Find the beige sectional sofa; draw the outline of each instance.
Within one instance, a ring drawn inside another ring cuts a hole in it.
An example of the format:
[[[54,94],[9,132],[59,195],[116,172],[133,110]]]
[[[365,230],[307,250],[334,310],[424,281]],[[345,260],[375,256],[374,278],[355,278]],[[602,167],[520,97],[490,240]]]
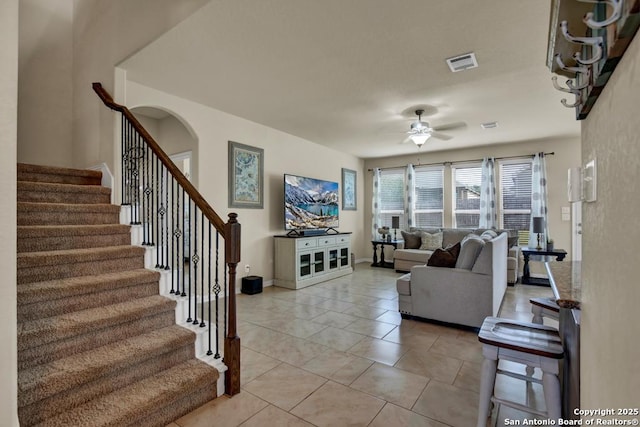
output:
[[[411,249],[405,248],[406,244],[404,245],[400,244],[394,252],[394,267],[397,272],[409,272],[414,265],[425,265],[434,250],[420,249]],[[512,284],[516,284],[521,274],[520,249],[517,244],[513,244],[517,239],[518,235],[516,230],[495,230],[498,232],[506,232],[509,245],[507,257],[507,283]],[[487,229],[469,229],[447,228],[411,228],[410,232],[414,234],[419,234],[420,232],[435,233],[442,232],[442,249],[461,241],[468,233],[481,234]]]
[[[432,320],[479,329],[485,317],[497,315],[507,287],[507,233],[503,232],[490,240],[485,240],[476,258],[462,267],[459,258],[455,268],[420,265],[413,266],[410,273],[397,279],[397,289],[399,296],[399,310],[403,317]],[[463,241],[460,256],[462,258],[465,244]]]

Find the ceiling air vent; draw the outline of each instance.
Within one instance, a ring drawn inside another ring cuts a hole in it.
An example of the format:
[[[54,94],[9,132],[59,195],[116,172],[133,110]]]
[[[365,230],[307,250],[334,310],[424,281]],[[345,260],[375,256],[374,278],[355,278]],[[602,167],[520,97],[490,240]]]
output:
[[[456,72],[463,71],[469,69],[478,67],[477,60],[474,53],[467,53],[469,54],[460,55],[455,57],[447,58],[446,61],[448,65],[452,72]]]
[[[489,129],[496,128],[498,125],[499,124],[495,121],[491,122],[489,122],[481,123],[481,127],[484,129]]]

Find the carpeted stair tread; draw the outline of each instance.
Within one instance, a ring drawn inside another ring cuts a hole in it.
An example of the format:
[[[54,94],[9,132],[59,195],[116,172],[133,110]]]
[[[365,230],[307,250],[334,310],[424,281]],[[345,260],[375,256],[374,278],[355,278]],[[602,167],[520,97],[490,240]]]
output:
[[[90,185],[66,184],[39,182],[17,181],[17,200],[24,202],[55,203],[61,203],[78,204],[83,203],[92,204],[96,203],[109,204],[110,202],[111,189],[105,187]]]
[[[45,225],[19,226],[17,227],[19,237],[28,238],[62,237],[67,235],[82,236],[90,236],[114,234],[129,234],[131,228],[129,225],[121,224],[108,224],[86,225]]]
[[[33,347],[20,350],[18,354],[18,366],[20,370],[55,361],[90,349],[104,346],[120,340],[125,339],[157,329],[168,327],[176,324],[175,311],[162,311],[144,318],[144,321],[137,321],[123,323],[98,330],[91,331],[91,333],[80,335],[75,335],[64,339]]]
[[[90,333],[94,331],[133,321],[162,312],[175,310],[176,301],[159,295],[136,299],[103,307],[98,307],[46,318],[25,322],[18,324],[18,350],[39,346],[71,337]]]
[[[159,273],[144,269],[136,269],[96,275],[74,277],[50,281],[21,284],[17,287],[18,313],[18,322],[23,322],[106,305],[113,304],[136,298],[142,298],[158,294],[159,286]]]
[[[20,284],[17,288],[17,294],[18,306],[23,305],[46,301],[50,302],[54,300],[102,292],[119,288],[129,287],[139,283],[158,282],[160,274],[154,271],[145,269],[135,269],[137,270],[120,271],[98,275],[74,277],[57,280]]]
[[[48,419],[37,426],[43,427],[92,426],[96,427],[117,426],[127,426],[164,425],[185,414],[190,410],[214,398],[216,393],[216,382],[219,374],[215,369],[196,359],[192,359],[131,385],[90,401],[81,406],[64,412],[55,417]],[[166,414],[166,419],[155,419],[160,408],[168,407],[174,402],[184,398],[193,403],[177,413]],[[204,397],[193,396],[195,391],[204,391]],[[151,417],[155,420],[153,424],[147,423]],[[212,426],[215,421],[211,420]]]
[[[106,377],[118,375],[119,371],[128,366],[134,366],[147,361],[152,362],[154,358],[185,346],[192,346],[195,339],[194,333],[176,325],[152,331],[100,347],[28,369],[19,372],[19,386],[18,407],[24,407],[37,401],[51,397],[66,390]]]
[[[124,245],[99,248],[89,248],[48,251],[17,253],[17,269],[48,265],[57,265],[78,262],[94,262],[108,259],[140,256],[144,257],[145,248],[134,246],[128,246]]]
[[[120,206],[108,204],[82,204],[58,203],[17,202],[17,226],[30,225],[62,225],[115,224],[119,223]]]
[[[118,224],[100,224],[98,225],[42,225],[18,226],[17,241],[17,252],[31,252],[99,247],[129,245],[131,241],[130,226]]]
[[[102,178],[102,172],[90,170],[59,167],[36,165],[31,164],[17,163],[17,181],[46,182],[65,183],[85,185],[100,185]]]

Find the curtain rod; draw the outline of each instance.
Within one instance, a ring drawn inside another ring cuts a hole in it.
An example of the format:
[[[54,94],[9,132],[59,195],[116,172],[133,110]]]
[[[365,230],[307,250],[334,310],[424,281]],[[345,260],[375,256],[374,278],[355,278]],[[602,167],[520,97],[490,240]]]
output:
[[[420,166],[451,165],[463,163],[478,162],[484,161],[482,159],[473,159],[469,160],[464,160],[452,162],[447,162],[423,163],[419,163],[413,166],[419,167]],[[530,158],[528,157],[534,158],[535,154],[529,155],[510,156],[500,157],[495,157],[494,160],[504,160],[513,159]],[[397,169],[402,168],[407,166],[405,165],[401,166],[397,166],[391,167],[379,168],[380,170]],[[547,153],[542,153],[546,156],[555,155],[555,152],[549,152]],[[368,171],[373,171],[374,169],[369,168]]]

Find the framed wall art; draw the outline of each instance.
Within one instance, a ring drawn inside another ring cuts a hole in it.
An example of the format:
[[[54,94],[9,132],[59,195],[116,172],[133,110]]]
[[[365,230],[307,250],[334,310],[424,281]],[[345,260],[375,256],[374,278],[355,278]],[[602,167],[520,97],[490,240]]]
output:
[[[357,172],[353,170],[342,168],[342,198],[343,202],[342,207],[343,210],[357,210]]]
[[[262,209],[264,206],[264,149],[229,141],[228,150],[229,208],[249,208]]]

